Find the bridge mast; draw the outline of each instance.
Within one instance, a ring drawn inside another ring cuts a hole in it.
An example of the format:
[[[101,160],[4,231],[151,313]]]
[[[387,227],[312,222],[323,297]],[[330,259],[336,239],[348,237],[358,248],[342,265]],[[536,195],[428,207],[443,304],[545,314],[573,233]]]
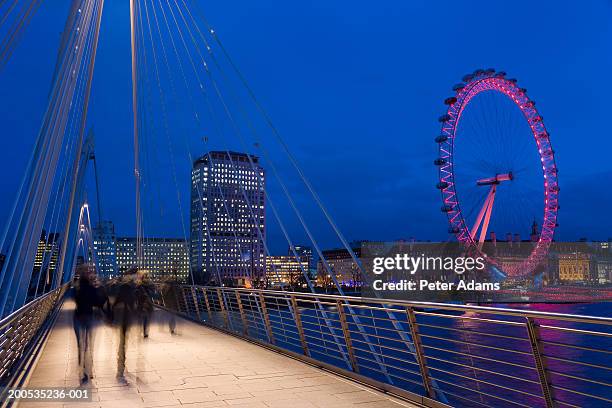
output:
[[[99,0],[99,8],[93,42],[91,60],[88,69],[88,73],[82,114],[79,132],[79,137],[77,143],[77,148],[73,170],[73,182],[71,186],[70,196],[63,236],[63,240],[61,248],[60,264],[58,269],[60,278],[57,283],[60,286],[63,281],[66,251],[68,243],[68,233],[71,225],[77,185],[77,178],[79,170],[80,161],[83,149],[83,142],[86,125],[87,116],[93,76],[100,28],[104,4],[104,0]]]

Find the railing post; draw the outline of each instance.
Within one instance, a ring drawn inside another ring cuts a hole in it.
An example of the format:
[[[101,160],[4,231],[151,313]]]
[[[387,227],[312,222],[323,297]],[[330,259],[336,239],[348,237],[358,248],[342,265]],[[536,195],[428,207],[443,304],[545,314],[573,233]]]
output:
[[[291,305],[294,311],[294,316],[295,320],[303,351],[303,354],[307,356],[311,356],[310,355],[303,328],[301,318],[298,307],[296,299],[294,295],[290,295]]]
[[[526,326],[530,342],[532,353],[536,367],[544,399],[548,408],[553,408],[555,405],[553,400],[548,377],[546,370],[544,358],[543,359],[538,327],[531,317],[526,317]]]
[[[422,377],[423,385],[428,396],[435,399],[435,394],[427,367],[423,348],[418,328],[418,324],[416,320],[416,316],[412,307],[407,307],[406,310],[410,330],[415,350],[415,355],[420,371]]]
[[[240,292],[236,289],[235,294],[236,298],[241,318],[243,327],[243,334],[248,337],[248,324],[244,311],[241,299]]]
[[[166,304],[164,294],[163,285],[160,290],[159,288],[159,291],[161,299],[161,306],[166,307]]]
[[[226,329],[228,330],[230,329],[229,324],[228,315],[227,315],[223,299],[222,293],[220,288],[217,288],[216,293],[217,291],[218,300],[224,321]]]
[[[199,303],[197,299],[197,297],[194,286],[191,286],[191,293],[195,308],[196,313],[199,321],[203,320],[201,318],[199,307]]]
[[[0,367],[0,373],[5,374],[4,371],[10,369],[10,367],[14,361],[14,355],[19,353],[15,349],[17,343],[14,340],[18,334],[17,330],[19,325],[16,325],[14,321],[5,326],[3,336],[4,334],[4,340],[2,343],[2,347],[4,352],[2,357],[5,362],[4,367]],[[8,364],[5,364],[10,360],[12,361]]]
[[[337,303],[337,308],[342,330],[344,337],[350,361],[353,372],[359,373],[359,369],[352,345],[349,329],[343,302],[339,298],[336,303]]]
[[[210,305],[207,293],[207,288],[203,287],[205,288],[202,288],[204,298],[208,316],[208,318],[212,323],[212,317]]]
[[[176,311],[177,313],[181,313],[181,307],[179,295],[180,294],[182,294],[182,288],[181,290],[180,286],[177,285],[173,287],[173,288],[176,298]],[[180,293],[175,293],[178,292],[179,292],[180,290]]]
[[[185,293],[184,287],[182,285],[180,288],[183,299],[183,300],[185,307],[185,312],[188,316],[189,314],[189,309],[187,299]]]
[[[259,292],[259,299],[261,311],[266,328],[268,336],[270,343],[274,345],[275,341],[270,320],[269,317],[267,309],[266,304],[265,298],[262,292]]]

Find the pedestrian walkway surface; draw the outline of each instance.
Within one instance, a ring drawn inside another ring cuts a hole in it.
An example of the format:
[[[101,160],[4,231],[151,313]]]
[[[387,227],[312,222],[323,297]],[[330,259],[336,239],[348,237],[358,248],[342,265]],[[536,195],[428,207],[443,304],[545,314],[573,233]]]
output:
[[[156,310],[148,339],[143,338],[141,328],[135,326],[129,333],[126,369],[127,384],[121,384],[116,380],[117,351],[119,339],[118,329],[102,323],[96,328],[94,346],[94,377],[88,386],[92,396],[91,402],[21,402],[18,407],[72,407],[126,408],[131,407],[169,407],[318,408],[395,408],[415,406],[301,362],[207,327],[182,319],[177,319],[177,335],[170,335],[167,325],[168,314]],[[68,300],[64,304],[39,360],[29,380],[28,388],[45,387],[79,387],[79,377],[77,345],[72,323],[74,303]]]

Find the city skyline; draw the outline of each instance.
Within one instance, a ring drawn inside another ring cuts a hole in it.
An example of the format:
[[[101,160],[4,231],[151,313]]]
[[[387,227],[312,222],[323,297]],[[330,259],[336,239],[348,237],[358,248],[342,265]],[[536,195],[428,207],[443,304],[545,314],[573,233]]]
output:
[[[265,19],[270,31],[245,37],[243,33],[256,23],[244,13],[233,17],[223,13],[224,6],[206,5],[214,22],[271,113],[322,200],[347,238],[380,240],[415,237],[425,240],[449,240],[444,215],[440,213],[435,171],[430,162],[437,156],[432,140],[440,130],[436,119],[445,109],[441,102],[464,73],[490,66],[509,72],[528,88],[546,120],[559,163],[561,194],[557,240],[576,240],[583,237],[605,241],[610,235],[610,220],[596,217],[599,207],[610,200],[609,191],[599,187],[598,181],[612,178],[612,170],[606,161],[592,159],[592,150],[578,141],[577,134],[596,134],[611,83],[581,74],[593,68],[604,70],[611,65],[609,53],[601,51],[610,37],[610,23],[602,18],[608,5],[597,5],[571,13],[573,25],[561,27],[558,22],[570,18],[563,6],[545,12],[555,14],[556,19],[537,19],[535,11],[525,18],[538,20],[530,32],[513,35],[502,31],[500,42],[484,36],[485,46],[470,47],[468,40],[481,30],[492,29],[491,23],[480,18],[478,25],[462,27],[455,35],[465,42],[448,51],[454,56],[452,69],[437,70],[440,61],[433,51],[443,44],[443,34],[416,21],[414,27],[398,23],[397,15],[427,15],[432,12],[413,5],[389,5],[371,17],[382,31],[371,33],[363,4],[353,4],[343,22],[340,3],[327,6],[327,13],[317,15],[324,27],[340,23],[346,34],[335,32],[349,46],[343,50],[331,44],[313,48],[310,37],[300,30],[305,24],[293,14],[295,5],[251,5],[248,12]],[[133,208],[132,155],[112,152],[112,147],[131,145],[131,122],[126,110],[113,103],[117,96],[128,96],[130,87],[127,7],[109,4],[102,19],[119,22],[115,25],[103,24],[99,53],[100,65],[114,68],[95,71],[93,92],[98,98],[92,107],[90,124],[97,135],[96,150],[101,178],[103,218],[114,220],[121,235],[134,235],[134,220],[129,209]],[[160,177],[164,218],[153,217],[146,234],[181,237],[180,216],[188,220],[188,208],[181,213],[173,201],[175,184],[167,177]],[[180,139],[188,136],[192,155],[221,147],[218,138],[199,132],[186,122],[172,132],[177,156],[187,157]],[[11,138],[12,156],[2,165],[5,172],[13,168],[19,175],[23,166],[20,153],[31,146],[29,137]],[[303,67],[316,71],[323,68],[317,59],[306,58],[317,51],[327,56],[325,84],[332,80],[337,87],[314,86]],[[182,199],[188,198],[190,163],[181,157],[176,166]],[[45,101],[41,85],[16,96],[15,104],[20,105],[21,98],[31,97],[32,112]],[[287,40],[269,34],[284,30],[289,23],[299,28],[292,38],[305,54],[292,50]],[[281,253],[285,247],[281,232],[273,225],[268,232],[273,252]],[[342,246],[329,230],[321,229],[314,232],[325,248]],[[29,124],[9,119],[6,131],[20,135],[31,134]],[[488,6],[487,11],[497,15],[496,24],[512,27],[512,19],[503,15],[501,6]],[[569,54],[580,54],[565,70],[556,70],[557,62]],[[17,179],[2,180],[8,198],[17,190]],[[287,87],[307,103],[285,104]],[[32,28],[50,36],[60,28],[43,23]],[[36,18],[47,19],[49,13],[61,15],[64,11],[43,6]],[[290,231],[296,241],[309,242],[298,226],[292,225]],[[20,68],[28,59],[17,52],[9,71]],[[420,44],[410,40],[420,29],[430,37]],[[466,9],[450,3],[445,6],[458,16],[467,13]],[[394,161],[383,159],[393,150],[407,153]],[[7,214],[11,204],[9,199],[0,202],[0,214]],[[166,158],[160,163],[166,175],[171,173],[170,159]],[[359,46],[361,40],[375,55],[368,59]],[[600,38],[583,50],[581,38]],[[305,217],[317,220],[314,209],[304,208]],[[323,5],[315,3],[306,10],[316,15]],[[484,12],[477,7],[469,9],[475,20]],[[264,54],[273,64],[264,64],[254,56]],[[379,50],[373,46],[384,38],[389,42]],[[524,60],[536,61],[537,69],[525,66]],[[315,125],[307,120],[313,114],[321,118]],[[51,65],[55,56],[41,50]],[[270,185],[272,194],[282,194],[278,186]],[[34,46],[26,34],[23,47]],[[257,147],[248,147],[249,154],[259,154]],[[421,63],[410,67],[409,62],[418,57]],[[608,150],[608,140],[604,138],[601,150]],[[269,87],[278,80],[287,86]],[[357,176],[359,186],[347,182]],[[375,102],[384,100],[384,110]],[[102,120],[107,117],[115,118],[112,123]],[[44,64],[29,69],[43,70]],[[361,83],[359,92],[352,86]],[[320,33],[308,33],[319,39]],[[39,80],[48,81],[48,73]],[[18,72],[10,71],[5,79]],[[289,168],[281,165],[279,172]]]
[[[98,408],[158,406],[329,407],[599,407],[611,403],[612,375],[612,220],[609,215],[612,141],[607,132],[612,63],[612,0],[576,4],[569,1],[398,1],[375,3],[359,0],[284,2],[277,0],[71,1],[0,0],[0,107],[5,154],[0,164],[0,218],[5,226],[0,236],[0,377],[3,405],[12,406],[39,400],[61,405],[79,401]]]

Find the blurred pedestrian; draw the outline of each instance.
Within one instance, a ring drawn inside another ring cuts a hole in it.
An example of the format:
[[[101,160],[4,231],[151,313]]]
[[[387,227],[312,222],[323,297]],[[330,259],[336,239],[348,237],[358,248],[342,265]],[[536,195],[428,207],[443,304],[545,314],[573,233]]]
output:
[[[108,323],[112,322],[112,309],[110,300],[107,289],[105,286],[95,274],[92,280],[92,284],[95,290],[95,301],[94,306],[96,306],[102,314],[104,318]]]
[[[74,326],[77,337],[79,372],[82,384],[86,384],[93,376],[93,346],[94,340],[93,331],[94,309],[98,302],[96,289],[93,283],[95,277],[95,273],[92,266],[85,264],[78,267],[77,273],[79,276],[78,285],[75,292],[75,299],[76,307],[73,319]]]
[[[127,338],[129,329],[133,321],[133,317],[136,312],[136,276],[138,269],[134,267],[124,273],[116,288],[116,295],[112,310],[114,321],[119,325],[119,341],[117,367],[117,379],[122,382],[126,382],[125,377],[125,366]]]
[[[168,324],[169,322],[169,329],[171,334],[176,334],[176,320],[175,313],[178,309],[178,301],[176,293],[176,282],[173,278],[169,277],[164,281],[162,288],[162,297],[165,308],[170,309]]]
[[[143,338],[148,338],[149,334],[149,324],[154,307],[152,298],[154,293],[154,287],[148,276],[147,271],[141,270],[137,272],[136,293],[137,311],[142,323],[143,333]]]

